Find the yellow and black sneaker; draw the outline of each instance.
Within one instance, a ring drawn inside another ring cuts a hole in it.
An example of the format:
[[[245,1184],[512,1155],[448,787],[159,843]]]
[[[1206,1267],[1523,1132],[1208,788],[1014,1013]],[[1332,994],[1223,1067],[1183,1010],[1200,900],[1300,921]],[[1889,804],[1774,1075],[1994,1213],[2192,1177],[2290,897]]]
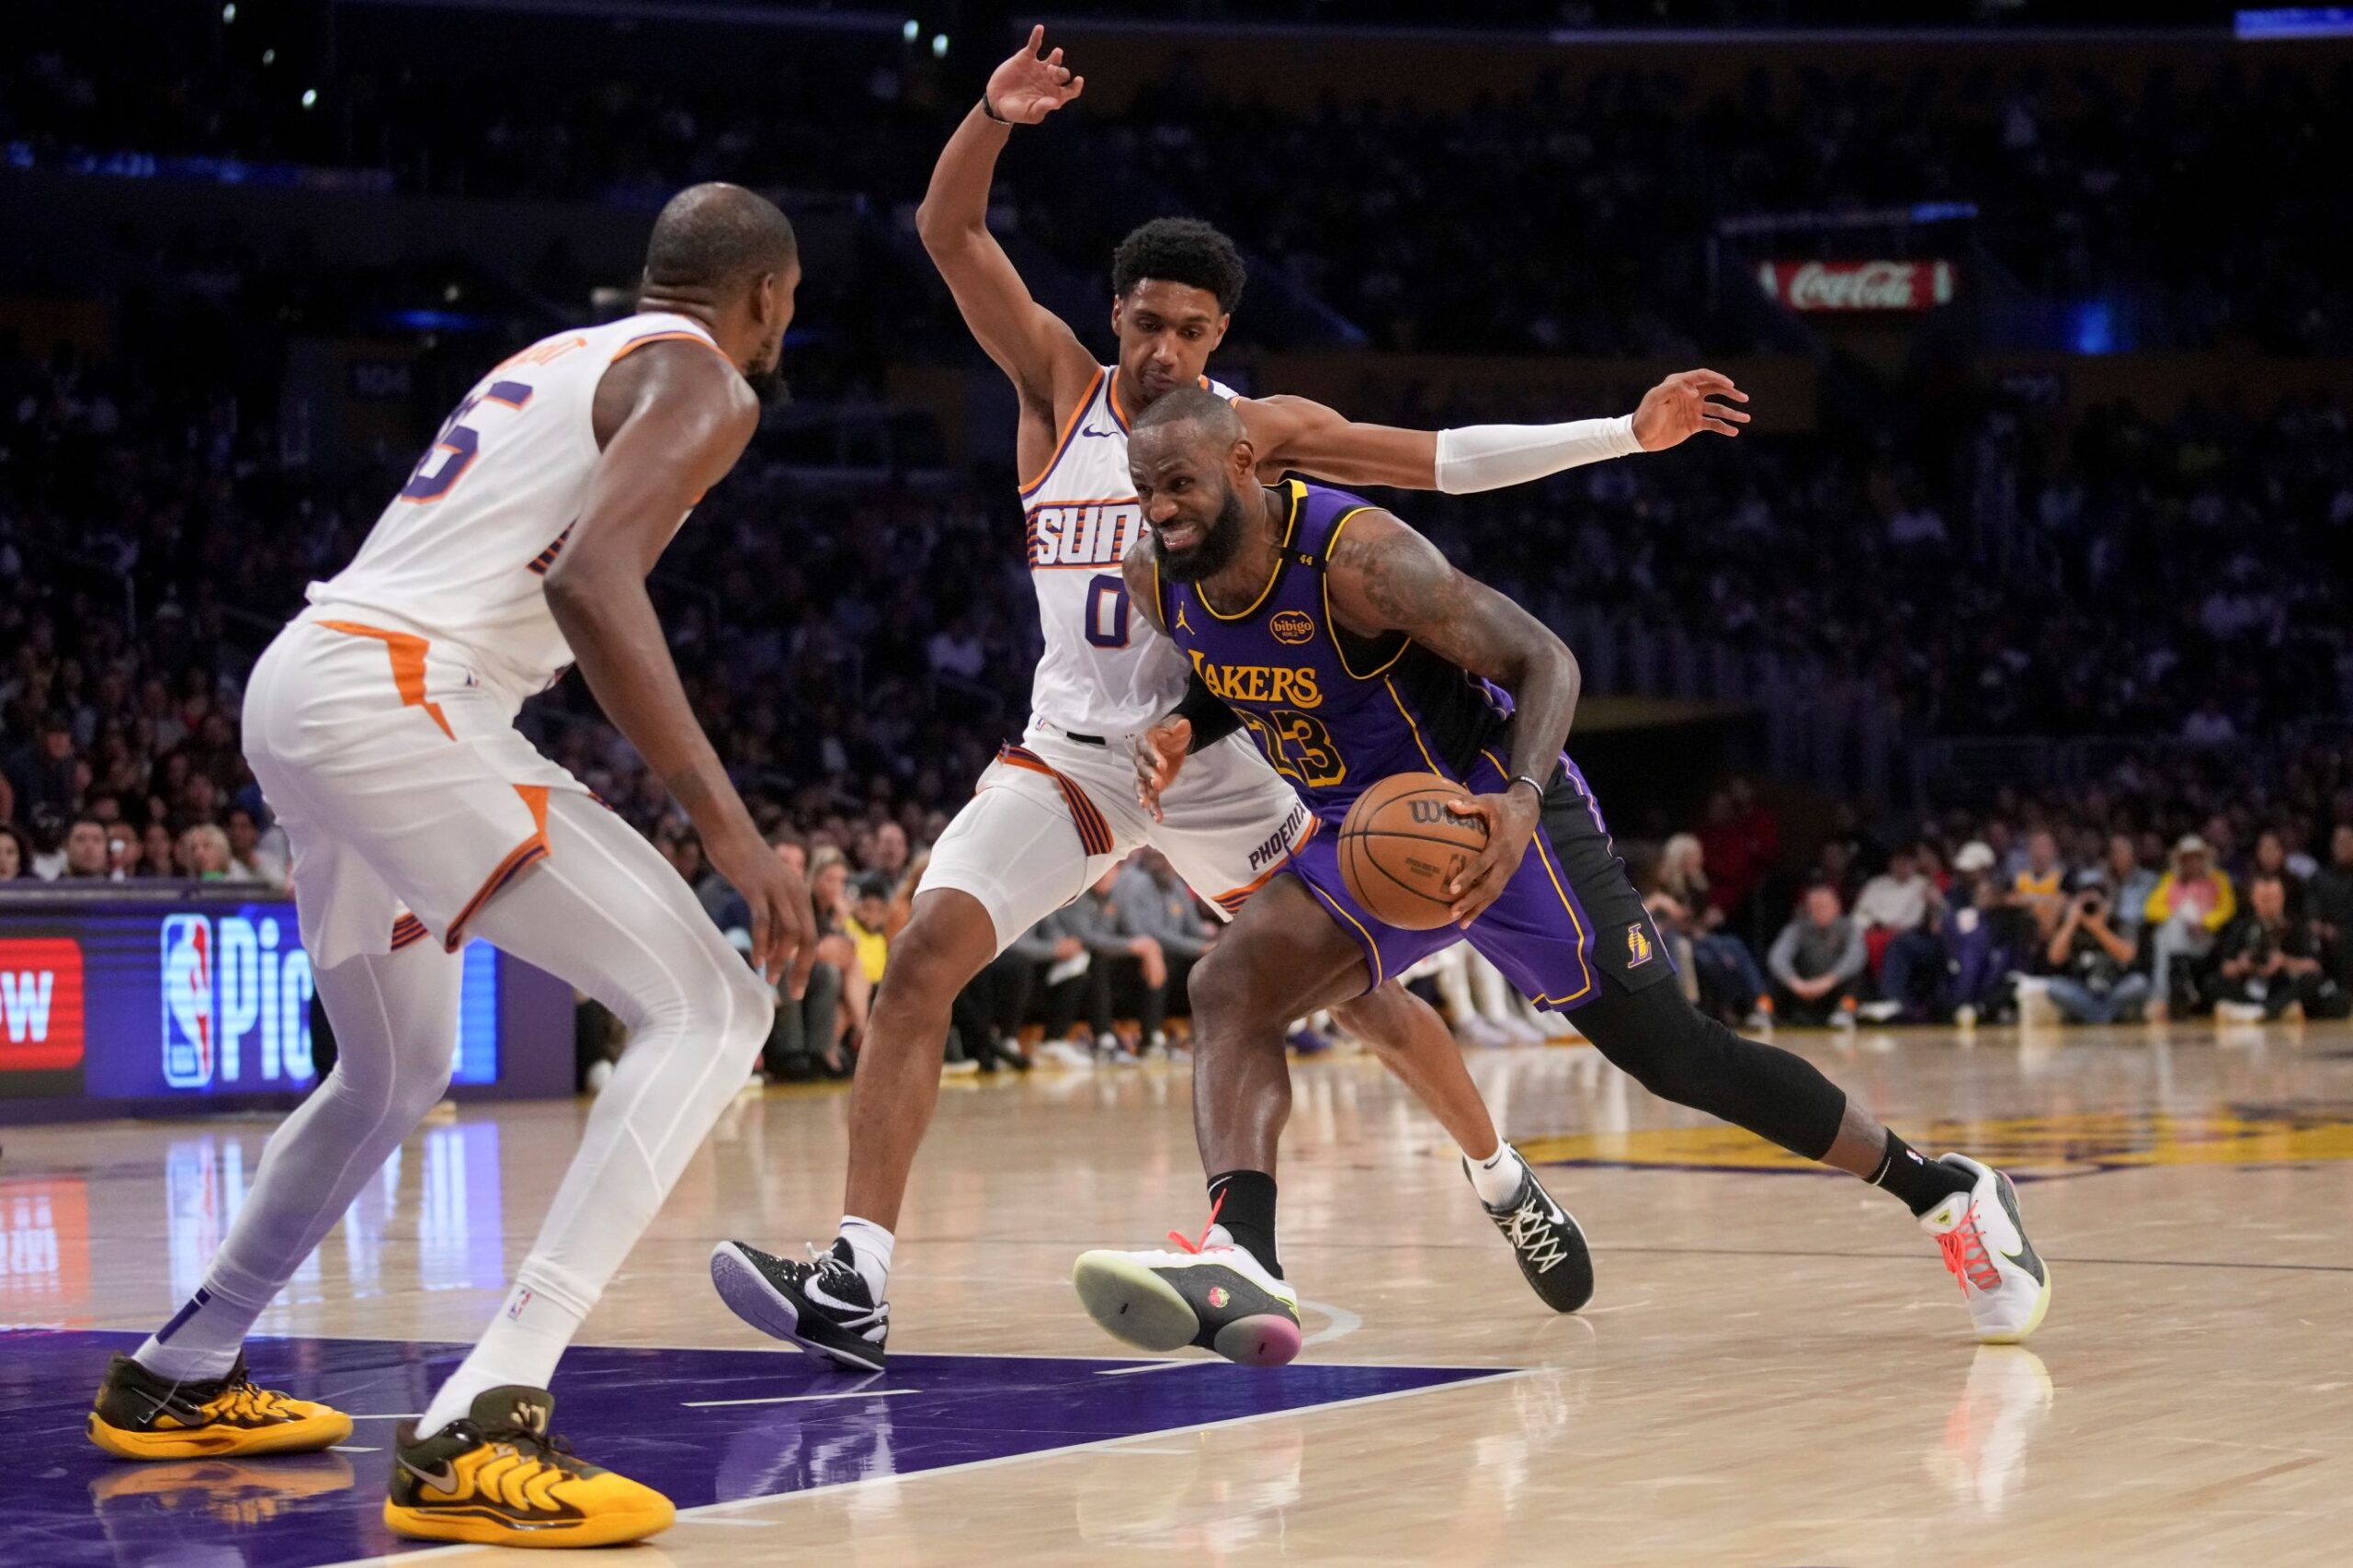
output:
[[[509,1385],[486,1391],[473,1401],[469,1416],[423,1439],[405,1423],[395,1431],[393,1472],[382,1518],[399,1535],[415,1539],[531,1548],[597,1547],[634,1541],[667,1528],[676,1517],[672,1502],[651,1488],[581,1460],[549,1429],[553,1397],[544,1390]]]
[[[113,1356],[85,1426],[95,1445],[119,1458],[139,1460],[211,1459],[318,1451],[347,1439],[352,1430],[350,1417],[330,1407],[255,1386],[242,1354],[222,1379],[175,1382],[153,1374],[129,1356]]]

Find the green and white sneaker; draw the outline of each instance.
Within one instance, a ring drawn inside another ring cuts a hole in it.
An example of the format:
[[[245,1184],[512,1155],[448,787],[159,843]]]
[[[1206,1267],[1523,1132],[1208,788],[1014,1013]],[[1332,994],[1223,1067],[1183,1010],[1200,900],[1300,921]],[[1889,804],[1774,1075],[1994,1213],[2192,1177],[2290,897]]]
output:
[[[1115,1338],[1148,1350],[1166,1353],[1190,1345],[1209,1349],[1236,1363],[1256,1366],[1282,1365],[1295,1358],[1303,1344],[1298,1294],[1289,1284],[1268,1273],[1249,1252],[1222,1240],[1223,1232],[1213,1228],[1199,1247],[1171,1233],[1183,1250],[1089,1251],[1074,1265],[1074,1282],[1088,1315]]]
[[[1947,1267],[1961,1285],[1981,1343],[1995,1345],[2018,1344],[2038,1327],[2047,1312],[2052,1294],[2050,1270],[2024,1234],[2015,1187],[2006,1176],[1961,1154],[1947,1153],[1939,1163],[1974,1176],[1972,1189],[1952,1195],[1919,1217],[1921,1228],[1938,1242]]]

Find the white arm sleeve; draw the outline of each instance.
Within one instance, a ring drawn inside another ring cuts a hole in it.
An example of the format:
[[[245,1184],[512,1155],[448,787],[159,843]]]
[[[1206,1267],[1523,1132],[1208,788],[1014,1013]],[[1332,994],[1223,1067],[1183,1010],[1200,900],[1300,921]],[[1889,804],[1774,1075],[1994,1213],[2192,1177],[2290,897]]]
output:
[[[1546,426],[1488,425],[1445,429],[1437,437],[1435,472],[1438,490],[1449,494],[1469,494],[1523,483],[1578,466],[1636,453],[1643,449],[1632,433],[1632,415]]]

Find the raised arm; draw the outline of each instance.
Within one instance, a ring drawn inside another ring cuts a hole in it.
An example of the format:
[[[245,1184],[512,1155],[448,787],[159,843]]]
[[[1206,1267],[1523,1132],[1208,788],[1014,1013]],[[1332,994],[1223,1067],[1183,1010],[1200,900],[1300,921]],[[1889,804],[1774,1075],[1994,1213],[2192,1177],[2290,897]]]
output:
[[[1733,437],[1750,416],[1718,399],[1746,403],[1730,378],[1702,369],[1670,375],[1651,390],[1632,415],[1543,426],[1489,425],[1427,432],[1351,422],[1330,407],[1287,394],[1237,403],[1256,450],[1264,454],[1259,475],[1270,481],[1292,470],[1344,484],[1369,484],[1464,494],[1522,483],[1591,462],[1673,447],[1703,430]]]
[[[1403,631],[1442,658],[1507,690],[1516,703],[1509,783],[1501,793],[1479,797],[1459,811],[1486,820],[1489,846],[1452,884],[1455,919],[1467,926],[1499,893],[1526,852],[1573,721],[1582,682],[1577,662],[1562,641],[1518,605],[1454,568],[1430,542],[1386,511],[1368,510],[1347,519],[1330,556],[1326,580],[1334,616],[1344,628],[1360,634]]]
[[[644,583],[684,514],[734,465],[759,420],[759,401],[737,369],[704,346],[670,341],[649,345],[608,370],[596,395],[593,421],[603,449],[566,547],[544,578],[545,599],[599,706],[693,820],[714,866],[744,894],[752,910],[755,960],[773,979],[790,964],[795,996],[804,990],[816,943],[809,902],[802,881],[768,850],[689,705]]]
[[[1028,43],[994,72],[982,99],[959,124],[937,163],[916,219],[919,235],[980,345],[1014,382],[1023,402],[1025,448],[1032,441],[1032,419],[1043,426],[1039,437],[1050,450],[1059,413],[1075,402],[1097,368],[1091,356],[1065,323],[1037,303],[1004,250],[986,227],[988,198],[995,163],[1015,125],[1033,125],[1079,96],[1084,83],[1062,65],[1062,51],[1041,57],[1043,28],[1037,27]],[[1025,472],[1048,455],[1043,449],[1020,453]]]

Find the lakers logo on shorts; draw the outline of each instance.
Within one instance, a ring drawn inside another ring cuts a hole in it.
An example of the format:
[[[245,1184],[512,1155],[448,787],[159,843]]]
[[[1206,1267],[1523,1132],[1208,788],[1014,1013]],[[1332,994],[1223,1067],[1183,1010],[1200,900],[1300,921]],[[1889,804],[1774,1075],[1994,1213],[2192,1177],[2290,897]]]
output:
[[[1305,612],[1295,609],[1286,609],[1273,616],[1268,622],[1269,631],[1279,642],[1291,645],[1304,644],[1314,637],[1316,629],[1313,619]]]
[[[1640,922],[1630,924],[1627,932],[1628,969],[1636,968],[1647,962],[1652,958],[1654,949]]]

